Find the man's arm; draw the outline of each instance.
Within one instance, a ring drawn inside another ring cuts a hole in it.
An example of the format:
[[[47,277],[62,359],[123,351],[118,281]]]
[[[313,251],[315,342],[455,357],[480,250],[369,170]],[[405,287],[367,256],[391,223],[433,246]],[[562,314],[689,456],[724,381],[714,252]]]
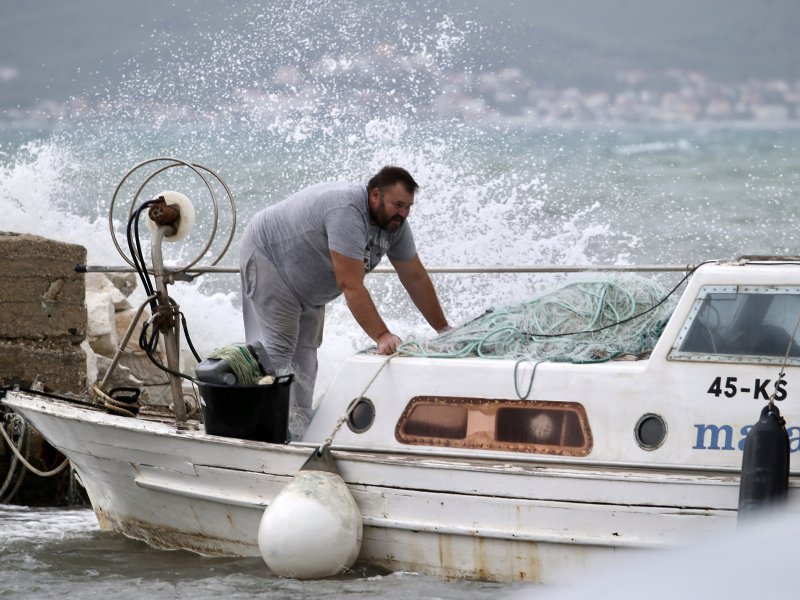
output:
[[[432,283],[428,274],[417,255],[406,261],[390,260],[398,275],[400,280],[417,308],[435,331],[441,332],[450,328],[444,314]]]
[[[337,284],[344,296],[349,309],[358,323],[371,339],[377,343],[379,354],[393,354],[400,342],[400,338],[391,333],[378,312],[372,299],[364,284],[364,264],[362,260],[352,258],[330,250]]]

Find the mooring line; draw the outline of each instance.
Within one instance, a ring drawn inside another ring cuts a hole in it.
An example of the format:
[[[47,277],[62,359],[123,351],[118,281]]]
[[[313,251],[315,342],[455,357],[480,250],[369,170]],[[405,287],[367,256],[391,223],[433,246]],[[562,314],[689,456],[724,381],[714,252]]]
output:
[[[347,410],[337,422],[331,433],[316,450],[317,454],[321,455],[325,448],[331,445],[335,436],[338,432],[343,424],[350,416],[352,412],[358,404],[358,400],[363,397],[382,371],[390,361],[399,354],[396,352],[387,357],[382,363],[360,394],[351,403]]]

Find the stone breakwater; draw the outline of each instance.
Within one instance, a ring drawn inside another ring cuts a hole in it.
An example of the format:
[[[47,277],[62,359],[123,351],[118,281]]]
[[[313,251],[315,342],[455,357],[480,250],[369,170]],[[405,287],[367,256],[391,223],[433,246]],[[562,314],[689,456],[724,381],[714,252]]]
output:
[[[0,383],[27,386],[38,380],[48,389],[58,393],[84,393],[103,378],[120,343],[136,315],[141,300],[133,301],[131,295],[136,291],[136,279],[133,273],[117,274],[77,273],[74,266],[86,263],[86,250],[82,246],[59,242],[31,235],[0,232]],[[151,316],[147,308],[142,314],[106,387],[133,386],[143,390],[141,400],[144,404],[168,406],[172,400],[166,374],[155,366],[137,344],[143,322]]]
[[[74,271],[74,265],[86,261],[86,250],[82,246],[57,242],[34,236],[0,232],[0,379],[7,384],[31,385],[38,377],[48,388],[62,392],[82,393],[91,382],[87,379],[87,354],[92,352],[86,340],[87,327],[84,277]]]

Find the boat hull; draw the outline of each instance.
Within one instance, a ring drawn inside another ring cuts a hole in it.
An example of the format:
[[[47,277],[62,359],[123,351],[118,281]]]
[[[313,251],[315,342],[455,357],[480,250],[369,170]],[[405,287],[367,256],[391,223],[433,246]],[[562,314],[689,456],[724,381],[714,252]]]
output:
[[[557,583],[615,562],[633,550],[670,545],[734,525],[738,477],[724,474],[659,473],[594,466],[525,463],[335,449],[334,459],[362,514],[365,527],[360,559],[383,567],[450,578]],[[205,435],[202,430],[180,429],[169,423],[122,417],[25,393],[9,393],[6,401],[70,459],[88,493],[101,527],[165,549],[187,549],[206,555],[258,556],[257,532],[262,512],[303,464],[314,446],[270,444]]]

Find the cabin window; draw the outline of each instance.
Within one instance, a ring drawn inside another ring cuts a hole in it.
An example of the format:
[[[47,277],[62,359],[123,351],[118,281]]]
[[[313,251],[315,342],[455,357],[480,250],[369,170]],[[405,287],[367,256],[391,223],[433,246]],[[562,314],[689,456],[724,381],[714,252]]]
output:
[[[408,435],[444,439],[462,439],[466,436],[467,428],[467,411],[465,407],[451,404],[421,403],[415,405],[409,415],[405,424],[405,431]]]
[[[781,363],[788,352],[789,363],[800,364],[800,287],[736,286],[708,286],[703,288],[670,354],[670,359],[712,361],[770,363]]]
[[[560,402],[449,397],[419,396],[410,401],[396,427],[396,439],[404,444],[497,450],[563,455],[584,456],[591,450],[592,438],[584,407],[578,403]]]

